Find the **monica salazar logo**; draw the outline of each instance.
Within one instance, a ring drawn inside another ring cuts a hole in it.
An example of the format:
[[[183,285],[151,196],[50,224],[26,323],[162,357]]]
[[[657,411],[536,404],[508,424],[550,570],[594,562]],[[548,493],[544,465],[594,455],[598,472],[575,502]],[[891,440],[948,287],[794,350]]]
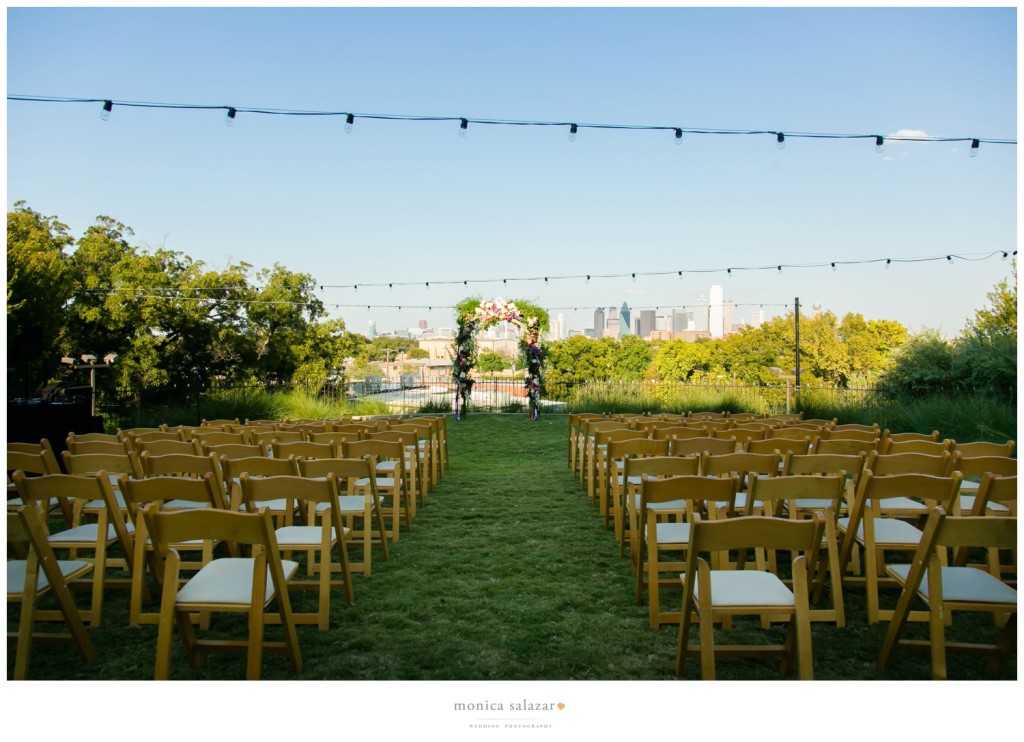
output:
[[[511,698],[502,700],[453,701],[453,711],[470,717],[469,729],[550,729],[560,713],[566,709],[565,703],[552,699]]]

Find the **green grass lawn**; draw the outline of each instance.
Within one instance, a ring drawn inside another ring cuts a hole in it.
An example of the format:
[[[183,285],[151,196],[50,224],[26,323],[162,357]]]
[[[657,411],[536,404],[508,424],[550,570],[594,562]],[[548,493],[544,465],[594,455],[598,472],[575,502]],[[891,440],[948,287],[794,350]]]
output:
[[[304,666],[300,676],[290,676],[284,658],[268,655],[263,662],[263,678],[317,680],[665,680],[674,678],[675,627],[649,629],[646,607],[634,604],[634,582],[627,561],[619,558],[616,541],[566,465],[566,417],[550,416],[533,423],[525,416],[474,415],[449,423],[451,470],[431,494],[408,532],[403,532],[388,561],[375,561],[372,577],[354,576],[356,603],[346,606],[340,594],[333,601],[330,630],[324,633],[307,626],[298,628]],[[85,666],[71,648],[38,646],[33,653],[29,677],[40,679],[151,679],[157,627],[127,627],[127,590],[108,591],[103,627],[92,632],[100,658]],[[899,654],[886,673],[874,669],[887,624],[866,625],[862,597],[847,591],[848,626],[813,625],[814,671],[817,679],[925,679],[930,675],[927,655]],[[244,677],[244,656],[212,655],[201,670],[190,668],[176,638],[171,677],[182,679],[239,679]],[[720,679],[778,679],[776,662],[725,659],[717,663]],[[958,615],[954,630],[989,642],[995,633],[989,618]],[[950,677],[964,679],[980,678],[982,659],[950,657]],[[244,635],[244,622],[214,617],[216,630]],[[756,626],[731,630],[755,642],[764,632]],[[1015,652],[1003,676],[1016,679]],[[297,606],[314,599],[311,592],[294,598]],[[697,662],[689,662],[688,677],[699,677]],[[913,632],[926,637],[925,625],[914,625]],[[8,652],[8,678],[13,670],[13,652]],[[9,629],[17,610],[8,608]],[[782,629],[771,632],[771,641],[777,641]]]

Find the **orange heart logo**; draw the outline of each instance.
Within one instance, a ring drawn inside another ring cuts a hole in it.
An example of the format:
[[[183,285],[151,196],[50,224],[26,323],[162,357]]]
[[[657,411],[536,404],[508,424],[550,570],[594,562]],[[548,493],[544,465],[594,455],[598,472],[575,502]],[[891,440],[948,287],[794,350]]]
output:
[[[559,710],[563,710],[565,708],[565,704],[563,703],[558,703],[557,705]]]

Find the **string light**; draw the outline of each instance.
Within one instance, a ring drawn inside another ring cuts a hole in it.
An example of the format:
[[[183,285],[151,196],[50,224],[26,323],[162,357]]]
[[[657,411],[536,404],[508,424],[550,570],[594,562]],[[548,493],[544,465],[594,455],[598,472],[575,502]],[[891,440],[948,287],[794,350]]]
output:
[[[468,131],[468,120],[465,118],[460,118],[460,128],[458,134],[459,137],[465,139],[467,135]]]
[[[884,137],[879,135],[875,139],[875,151],[878,153],[882,153],[884,150]]]
[[[669,271],[658,271],[600,274],[586,274],[551,276],[528,276],[508,278],[461,279],[430,281],[428,285],[461,285],[493,283],[501,282],[505,286],[510,281],[521,282],[584,279],[588,282],[596,278],[614,279],[647,276],[666,276],[674,274],[682,279],[684,273],[703,274],[726,273],[731,277],[734,271],[759,271],[774,270],[782,273],[784,268],[799,269],[812,269],[842,265],[867,265],[881,263],[888,268],[893,262],[904,263],[917,263],[960,260],[968,262],[976,262],[1002,256],[1006,254],[1015,256],[1017,251],[1007,251],[999,249],[986,253],[960,254],[946,254],[935,256],[892,258],[873,258],[869,259],[796,264],[776,264],[757,266],[736,266],[726,267],[677,269]],[[420,285],[422,281],[413,282],[363,283],[362,287],[399,286],[409,286]],[[324,285],[328,288],[348,288],[343,285]]]
[[[787,134],[777,131],[655,125],[613,124],[596,123],[584,124],[572,123],[570,127],[570,140],[574,141],[580,127],[622,130],[668,130],[673,132],[677,144],[681,143],[683,133],[714,135],[758,135],[773,134],[780,149],[784,148],[786,137],[825,139],[874,139],[877,149],[886,137],[877,134],[849,134],[818,132],[791,132]],[[9,101],[44,103],[103,103],[101,115],[106,121],[115,102],[118,106],[157,109],[198,110],[224,109],[224,106],[182,103],[119,101],[105,99],[26,95],[7,95]],[[542,126],[565,125],[552,121],[473,118],[457,116],[431,116],[400,114],[361,113],[358,117],[368,119],[410,121],[459,121],[461,134],[470,122],[482,124],[514,126]],[[356,114],[339,111],[229,107],[237,113],[248,113],[281,116],[345,116],[345,132],[350,134]],[[887,137],[891,141],[938,142],[971,141],[970,155],[975,158],[982,143],[1017,145],[1016,139],[898,135],[894,134]]]
[[[232,107],[228,107],[224,123],[226,127],[233,127],[236,118],[237,110]]]

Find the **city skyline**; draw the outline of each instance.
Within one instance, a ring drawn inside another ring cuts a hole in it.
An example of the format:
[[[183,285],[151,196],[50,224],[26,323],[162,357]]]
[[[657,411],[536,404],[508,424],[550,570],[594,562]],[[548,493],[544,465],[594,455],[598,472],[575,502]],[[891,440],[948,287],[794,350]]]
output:
[[[717,283],[708,286],[707,299],[702,292],[695,303],[678,305],[654,309],[630,306],[627,300],[620,305],[610,304],[594,308],[592,324],[579,327],[569,325],[564,311],[549,312],[550,325],[549,340],[561,340],[576,335],[601,338],[611,332],[611,336],[620,338],[632,334],[649,340],[652,332],[675,334],[687,332],[705,333],[707,337],[719,338],[736,331],[742,326],[756,327],[777,314],[785,315],[796,307],[792,305],[784,311],[768,314],[761,308],[751,311],[749,321],[744,314],[737,313],[735,302],[725,298],[723,287]],[[368,321],[372,332],[383,336],[416,337],[454,337],[456,324],[433,326],[421,318],[416,324],[379,332],[375,320]],[[515,332],[515,327],[506,323],[501,323],[487,331],[489,337]],[[811,306],[816,310],[823,308],[821,302],[813,302]],[[721,328],[719,332],[713,333],[711,327]],[[671,339],[660,335],[659,339]]]

